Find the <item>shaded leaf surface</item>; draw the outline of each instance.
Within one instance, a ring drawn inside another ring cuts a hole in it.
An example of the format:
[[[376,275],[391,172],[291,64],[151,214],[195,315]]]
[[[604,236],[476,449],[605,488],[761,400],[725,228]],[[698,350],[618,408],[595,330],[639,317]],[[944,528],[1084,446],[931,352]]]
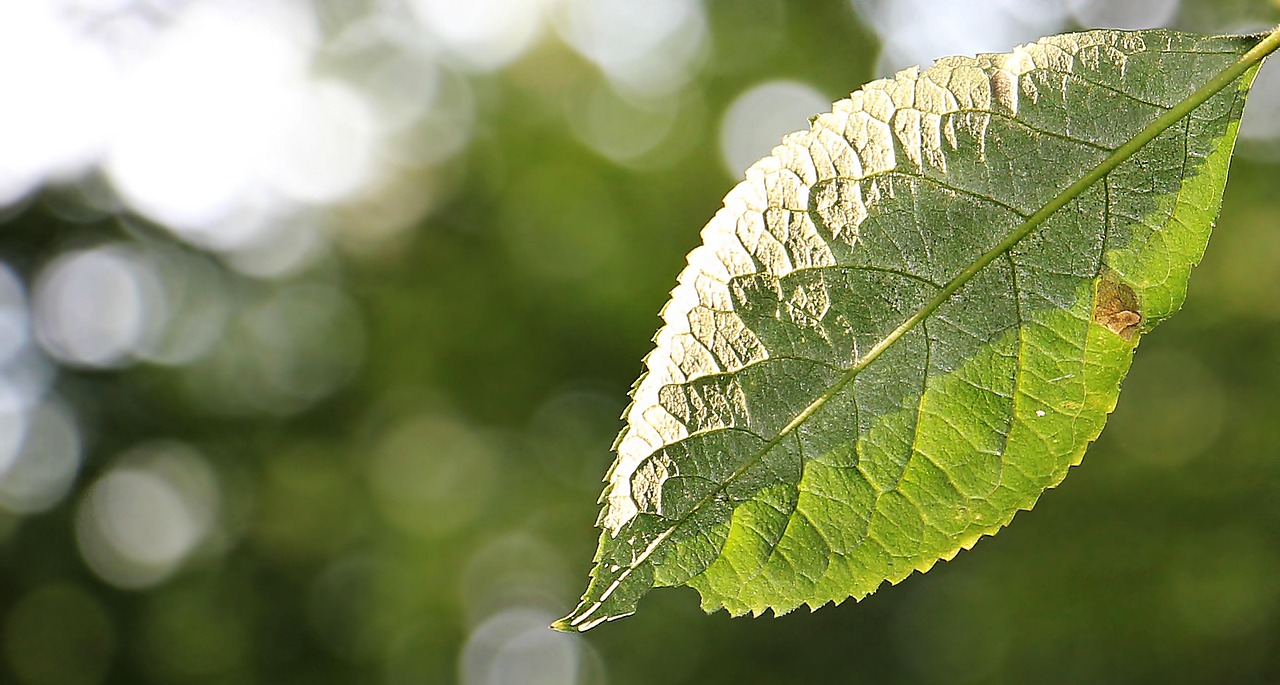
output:
[[[1251,37],[1210,38],[1162,31],[1098,31],[1051,37],[1002,55],[942,59],[926,71],[911,69],[859,89],[752,167],[705,229],[662,315],[664,324],[636,387],[602,500],[600,547],[584,601],[558,628],[582,630],[634,611],[638,599],[655,586],[691,585],[700,592],[704,609],[758,614],[857,598],[948,558],[1003,526],[1063,478],[1103,428],[1139,337],[1181,306],[1190,269],[1201,257],[1221,198],[1235,132],[1252,71],[1196,109],[1056,212],[1022,240],[1007,241],[1029,217],[1258,41]]]

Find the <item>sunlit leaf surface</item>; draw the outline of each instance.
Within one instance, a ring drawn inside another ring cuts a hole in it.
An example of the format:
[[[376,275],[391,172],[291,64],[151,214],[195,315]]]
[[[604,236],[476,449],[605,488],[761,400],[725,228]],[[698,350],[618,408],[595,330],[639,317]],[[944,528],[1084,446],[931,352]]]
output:
[[[706,228],[662,314],[664,322],[634,393],[603,495],[597,563],[581,605],[557,627],[580,631],[635,611],[638,599],[654,587],[688,585],[700,591],[704,609],[757,614],[859,598],[952,556],[1002,527],[1062,478],[1101,431],[1140,337],[1179,308],[1216,216],[1251,71],[1184,117],[1026,235],[1010,241],[1035,213],[1257,42],[1256,37],[1211,38],[1159,31],[1096,31],[1047,38],[1004,55],[949,58],[866,85],[753,165]]]

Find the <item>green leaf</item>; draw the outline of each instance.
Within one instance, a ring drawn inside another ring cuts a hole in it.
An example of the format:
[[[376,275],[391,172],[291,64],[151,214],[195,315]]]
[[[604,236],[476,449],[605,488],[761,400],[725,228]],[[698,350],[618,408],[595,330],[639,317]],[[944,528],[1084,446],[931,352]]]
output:
[[[1060,481],[1101,431],[1140,337],[1181,307],[1190,270],[1200,259],[1219,207],[1243,102],[1257,66],[1275,38],[1198,36],[1164,31],[1093,31],[1046,38],[1003,55],[952,57],[866,85],[753,165],[706,228],[662,314],[664,322],[633,395],[602,499],[601,536],[591,581],[578,609],[553,627],[580,631],[629,613],[652,587],[687,585],[699,590],[704,610],[756,615],[858,598],[949,558],[1002,527]]]

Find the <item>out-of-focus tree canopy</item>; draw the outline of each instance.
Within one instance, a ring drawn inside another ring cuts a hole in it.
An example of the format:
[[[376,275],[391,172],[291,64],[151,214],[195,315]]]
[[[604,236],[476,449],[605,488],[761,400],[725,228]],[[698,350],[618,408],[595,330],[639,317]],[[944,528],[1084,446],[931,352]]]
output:
[[[1280,670],[1280,251],[1276,175],[1280,152],[1280,66],[1264,67],[1251,101],[1221,220],[1182,314],[1145,339],[1111,424],[1069,481],[998,538],[859,604],[757,621],[702,616],[691,591],[654,592],[638,616],[580,637],[552,633],[545,625],[572,607],[589,566],[600,485],[620,415],[682,258],[743,168],[790,130],[867,80],[943,54],[994,51],[1076,26],[1171,27],[1201,32],[1248,31],[1280,20],[1269,2],[1046,0],[886,1],[340,0],[50,0],[0,4],[0,682],[26,685],[328,683],[597,684],[803,682],[1273,682]]]

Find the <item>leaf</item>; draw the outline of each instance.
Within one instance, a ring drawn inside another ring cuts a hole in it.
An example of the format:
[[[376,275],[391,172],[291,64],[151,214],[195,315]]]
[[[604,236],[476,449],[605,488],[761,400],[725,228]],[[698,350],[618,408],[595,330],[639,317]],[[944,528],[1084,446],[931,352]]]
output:
[[[864,86],[754,164],[702,232],[703,244],[690,253],[633,396],[602,499],[600,546],[581,606],[553,627],[581,631],[631,612],[652,587],[687,585],[699,590],[704,610],[777,614],[863,596],[949,558],[997,531],[1061,480],[1101,431],[1140,337],[1181,307],[1190,270],[1200,259],[1219,207],[1243,102],[1259,60],[1259,37],[1206,37],[1162,31],[1093,31],[1049,37],[1006,54],[947,58]]]

